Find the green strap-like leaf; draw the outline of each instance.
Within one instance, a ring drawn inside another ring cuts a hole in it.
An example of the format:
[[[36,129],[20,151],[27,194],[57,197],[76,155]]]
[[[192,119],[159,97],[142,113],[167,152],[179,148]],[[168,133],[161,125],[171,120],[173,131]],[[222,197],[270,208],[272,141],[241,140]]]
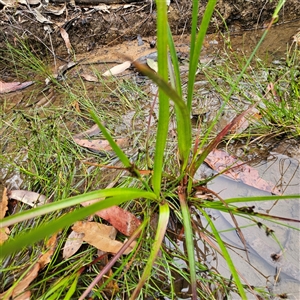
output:
[[[113,188],[107,189],[99,190],[76,196],[57,201],[53,203],[48,204],[19,213],[0,220],[0,229],[14,224],[18,222],[26,220],[49,213],[55,211],[73,206],[84,202],[93,200],[101,198],[116,196],[123,196],[130,199],[141,198],[156,200],[157,198],[154,193],[134,188]]]
[[[149,257],[143,273],[137,286],[130,298],[132,300],[137,299],[141,289],[146,281],[149,277],[154,264],[163,241],[169,220],[169,213],[170,215],[169,205],[166,203],[159,205],[159,218],[155,237]]]
[[[98,211],[124,202],[132,199],[142,197],[148,195],[152,198],[154,194],[146,192],[140,191],[141,192],[119,193],[123,189],[118,189],[114,196],[111,197],[86,207],[78,209],[48,223],[46,223],[36,228],[31,229],[29,232],[19,234],[18,236],[13,239],[11,239],[0,246],[0,257],[4,257],[10,254],[18,251],[25,247],[30,245],[56,232],[71,225],[75,222],[93,214]]]

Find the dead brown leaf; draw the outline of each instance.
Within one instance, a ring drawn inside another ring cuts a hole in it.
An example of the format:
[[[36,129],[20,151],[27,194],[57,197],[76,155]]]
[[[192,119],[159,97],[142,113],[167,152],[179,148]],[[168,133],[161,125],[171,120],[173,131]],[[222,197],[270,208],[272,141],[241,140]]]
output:
[[[72,53],[72,46],[70,42],[68,33],[67,32],[64,28],[60,27],[60,33],[65,43],[66,47],[68,51],[68,54]]]
[[[31,268],[22,280],[16,285],[14,289],[4,293],[0,295],[1,299],[5,298],[10,299],[10,297],[15,300],[29,300],[31,295],[30,291],[25,291],[25,290],[37,276],[40,269],[44,268],[45,265],[49,263],[54,252],[55,251],[57,234],[54,234],[47,242],[46,246],[47,248],[46,252],[42,255],[40,257],[38,261]]]
[[[26,299],[28,298],[23,298],[21,292],[22,294],[25,290],[30,284],[37,276],[40,269],[40,264],[37,262],[30,270],[26,275],[17,285],[14,289],[12,294],[13,298],[18,297],[15,299]]]
[[[24,190],[12,190],[8,192],[8,196],[10,199],[14,199],[22,202],[31,206],[31,207],[35,206],[39,206],[45,204],[47,199],[46,196],[40,194],[35,192]]]
[[[141,223],[139,219],[138,219],[131,213],[117,206],[112,206],[112,207],[99,211],[95,214],[107,221],[119,231],[125,235],[128,236],[132,235],[135,230],[139,227]]]
[[[226,152],[222,150],[215,149],[209,153],[205,160],[205,161],[211,168],[220,173],[232,179],[237,181],[241,181],[248,185],[264,191],[272,193],[272,194],[281,195],[280,191],[276,187],[275,185],[262,179],[259,174],[257,170],[247,165],[241,161],[235,158]],[[225,169],[230,168],[227,170]]]
[[[89,129],[81,133],[79,133],[73,136],[74,141],[80,146],[90,149],[94,151],[111,151],[112,149],[107,140],[103,140],[97,139],[94,140],[90,139],[86,139],[86,137],[93,137],[93,136],[98,134],[100,131],[99,127],[95,124]],[[128,139],[122,138],[120,139],[116,139],[115,141],[119,147],[127,147],[129,143]]]
[[[51,258],[55,250],[56,244],[57,234],[55,234],[50,237],[51,238],[47,241],[46,245],[47,249],[45,253],[40,257],[38,261],[41,269],[51,261]]]
[[[86,74],[87,73],[82,73],[79,75],[87,81],[92,82],[99,82],[98,78],[94,75]]]
[[[25,88],[33,84],[35,82],[31,81],[28,81],[23,83],[17,82],[11,82],[7,83],[2,81],[0,81],[0,94],[8,93],[17,91]]]
[[[139,219],[138,219],[131,213],[117,206],[112,206],[112,207],[96,212],[95,214],[110,223],[112,226],[125,235],[128,236],[132,235],[135,230],[139,227],[141,223]],[[98,201],[104,200],[102,199],[97,199],[95,200],[89,201],[81,203],[82,206],[88,206]]]
[[[124,63],[117,65],[108,70],[101,75],[104,76],[109,76],[116,75],[123,72],[131,66],[131,62],[129,61],[125,61]]]
[[[3,191],[2,198],[0,204],[0,220],[4,218],[7,210],[8,208],[8,203],[7,188],[5,187]],[[10,232],[8,228],[6,227],[4,228],[0,228],[0,245],[9,238],[8,237],[8,236]]]
[[[109,226],[95,222],[84,222],[80,221],[75,223],[72,228],[72,229],[78,233],[83,233],[84,235],[83,240],[100,250],[111,253],[116,253],[120,250],[124,243],[115,240],[116,234],[117,232],[115,228],[111,226]],[[128,254],[134,247],[136,243],[132,243],[129,248],[125,250],[124,254]]]
[[[63,251],[63,258],[66,259],[67,259],[76,253],[82,245],[83,241],[84,234],[82,233],[78,233],[74,231],[72,231],[69,235],[66,241]]]
[[[13,300],[30,300],[31,296],[31,292],[30,291],[26,291],[21,294],[13,298]]]
[[[37,261],[31,268],[22,280],[16,285],[14,289],[10,289],[0,295],[1,299],[8,299],[21,300],[25,300],[30,299],[30,291],[24,291],[37,276],[40,269],[40,265]]]
[[[100,130],[97,124],[94,124],[92,127],[85,131],[77,134],[73,136],[75,137],[73,138],[77,138],[80,139],[84,137],[91,137],[98,134],[99,132],[100,134]]]
[[[94,140],[82,139],[74,138],[73,136],[74,141],[80,146],[87,148],[94,151],[111,151],[112,149],[108,141],[106,140]],[[124,147],[128,146],[128,139],[123,138],[121,139],[116,139],[115,141],[119,147]]]
[[[0,204],[0,220],[4,218],[7,210],[8,208],[8,201],[7,192],[7,188],[5,187],[3,191],[2,198]]]
[[[50,5],[45,6],[44,11],[46,13],[53,14],[59,16],[63,14],[65,12],[66,8],[66,3],[62,6],[57,6],[53,7],[49,6]]]
[[[5,227],[6,228],[0,228],[0,245],[2,244],[7,240],[10,233],[10,232],[9,228]]]

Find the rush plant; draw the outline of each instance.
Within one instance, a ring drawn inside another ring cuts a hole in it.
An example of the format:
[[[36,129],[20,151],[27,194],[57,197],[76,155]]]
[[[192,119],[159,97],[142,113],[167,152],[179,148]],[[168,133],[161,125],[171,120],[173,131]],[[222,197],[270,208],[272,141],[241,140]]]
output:
[[[1,246],[0,257],[6,257],[45,238],[58,231],[71,226],[74,222],[85,218],[100,210],[132,200],[146,200],[151,205],[158,207],[158,222],[150,253],[138,283],[130,294],[130,299],[135,299],[143,295],[143,286],[150,278],[152,269],[155,264],[163,245],[170,217],[170,210],[174,208],[172,202],[175,197],[180,205],[180,212],[178,217],[183,224],[189,274],[188,280],[191,287],[191,295],[192,299],[206,298],[199,289],[198,264],[195,258],[194,237],[190,209],[190,202],[194,189],[194,175],[208,154],[216,147],[235,124],[242,118],[243,114],[239,115],[221,131],[213,141],[208,142],[208,138],[211,131],[222,111],[250,63],[260,43],[249,58],[224,102],[215,120],[201,138],[193,139],[190,119],[194,87],[198,62],[205,35],[217,1],[209,0],[198,31],[199,1],[193,1],[190,55],[187,96],[183,94],[178,61],[172,35],[168,23],[166,1],[157,0],[157,34],[158,74],[144,65],[134,62],[135,67],[142,73],[148,76],[159,88],[159,108],[155,150],[150,172],[145,176],[115,142],[113,138],[102,123],[96,111],[90,111],[91,118],[98,126],[123,165],[135,180],[140,182],[141,188],[121,187],[98,190],[65,199],[60,200],[7,217],[0,221],[0,226],[4,228],[20,222],[57,211],[72,207],[84,202],[100,198],[105,200],[99,201],[87,207],[76,209],[48,222],[10,239]],[[231,207],[232,203],[265,200],[292,199],[300,196],[271,196],[267,198],[244,199],[230,199],[212,204],[208,201],[203,201],[199,207],[200,211],[208,223],[231,273],[235,291],[239,294],[242,299],[246,299],[246,288],[237,272],[226,246],[205,209],[209,207],[230,213],[234,217],[235,213],[242,214]],[[174,174],[167,174],[165,160],[168,149],[168,136],[171,106],[170,101],[174,103],[176,120],[177,140],[177,150],[174,154],[178,163]],[[113,265],[123,252],[125,247],[135,238],[139,236],[150,221],[146,215],[142,224],[116,256],[108,263],[101,276]],[[262,40],[270,27],[277,19],[278,12],[285,1],[280,1],[268,28],[263,36]],[[75,280],[65,299],[71,299],[78,280],[71,277]],[[84,299],[92,288],[97,284],[97,280],[82,294],[80,299]],[[173,179],[170,185],[164,183],[169,179],[170,175]],[[172,64],[168,63],[169,52]],[[139,244],[143,243],[143,239],[139,239]],[[167,274],[169,281],[172,274]]]

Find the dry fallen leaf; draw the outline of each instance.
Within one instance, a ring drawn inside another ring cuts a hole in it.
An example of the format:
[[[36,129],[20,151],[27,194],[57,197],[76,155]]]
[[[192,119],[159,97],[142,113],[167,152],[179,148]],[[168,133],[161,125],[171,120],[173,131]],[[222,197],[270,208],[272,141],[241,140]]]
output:
[[[14,199],[22,202],[31,206],[31,207],[35,206],[39,206],[45,204],[46,200],[47,200],[46,196],[34,192],[23,190],[12,190],[8,192],[8,196],[10,199]]]
[[[109,76],[116,75],[120,73],[121,73],[127,69],[131,66],[131,62],[130,61],[126,61],[123,63],[113,67],[102,74],[102,76]]]
[[[65,12],[66,8],[66,3],[62,6],[61,10],[60,8],[59,10],[60,6],[55,6],[51,7],[49,3],[46,7],[45,6],[44,12],[47,13],[53,14],[59,16],[63,14]]]
[[[110,6],[104,4],[100,4],[96,6],[93,6],[93,10],[94,9],[97,11],[105,12],[106,13],[110,13],[109,8],[110,10]]]
[[[74,231],[72,231],[69,235],[66,241],[63,251],[63,258],[66,259],[67,259],[76,253],[82,245],[83,241],[84,234],[82,233],[78,233]]]
[[[8,201],[7,192],[7,188],[5,187],[3,191],[2,198],[0,204],[0,220],[4,218],[7,210],[8,208]],[[0,245],[8,239],[8,236],[10,232],[8,228],[6,227],[4,228],[0,228]]]
[[[12,297],[13,295],[13,299],[23,299],[21,292],[22,294],[25,290],[30,284],[37,276],[40,269],[40,264],[37,262],[30,270],[26,275],[17,285],[14,289],[13,292]],[[28,291],[27,292],[28,294]]]
[[[117,206],[112,206],[112,207],[105,209],[99,211],[95,213],[98,216],[102,218],[111,224],[112,226],[125,235],[128,236],[132,235],[135,230],[139,227],[141,223],[139,219],[138,219],[131,213]],[[98,201],[104,200],[102,199],[96,199],[94,200],[81,203],[82,206],[88,206]]]
[[[76,143],[81,146],[89,149],[95,151],[111,151],[112,149],[108,141],[106,140],[93,140],[83,139],[73,138]],[[128,140],[126,139],[118,139],[114,141],[121,147],[125,147],[128,146]]]
[[[7,240],[10,233],[10,232],[9,228],[5,227],[6,228],[0,228],[0,245],[2,244]]]
[[[84,73],[82,73],[79,75],[87,81],[92,82],[99,82],[98,78],[96,76]]]
[[[68,54],[72,53],[72,47],[70,42],[68,33],[67,32],[64,28],[61,27],[60,29],[60,33],[65,43],[66,47],[68,51]]]
[[[32,11],[32,12],[34,15],[37,21],[41,23],[48,24],[52,24],[54,23],[42,15],[40,11],[38,9],[34,8]]]
[[[28,81],[23,83],[17,82],[11,82],[7,83],[2,81],[0,81],[0,94],[13,92],[16,91],[23,89],[33,84],[35,82],[31,81]]]
[[[111,253],[116,253],[120,250],[123,245],[120,241],[116,241],[115,239],[117,231],[114,227],[95,222],[84,222],[80,221],[75,223],[72,228],[75,232],[84,234],[83,240],[89,244],[95,247],[99,250]],[[129,254],[136,244],[133,242],[128,249],[125,250],[124,254]]]
[[[102,140],[96,139],[94,140],[90,139],[86,139],[86,137],[91,137],[98,134],[100,131],[99,127],[95,124],[89,129],[81,133],[79,133],[73,136],[74,141],[79,145],[83,147],[88,148],[94,151],[111,151],[112,149],[107,140]],[[120,139],[116,139],[115,141],[119,147],[127,147],[128,145],[128,139],[122,138]]]
[[[7,210],[8,208],[8,201],[7,192],[7,188],[5,187],[3,191],[2,198],[0,204],[0,220],[4,218]]]
[[[132,235],[136,229],[140,226],[141,223],[139,219],[138,219],[131,213],[117,206],[112,206],[112,207],[105,209],[102,210],[97,212],[96,215],[102,218],[108,222],[112,225],[119,231],[125,235],[128,236]]]
[[[40,257],[38,261],[41,269],[51,261],[51,258],[55,250],[56,244],[57,234],[55,234],[50,237],[51,238],[47,241],[46,245],[47,249],[45,253]]]
[[[31,268],[22,280],[16,285],[14,289],[4,293],[0,295],[0,299],[4,299],[1,297],[6,297],[8,300],[11,296],[13,300],[23,300],[30,299],[30,295],[31,295],[30,291],[25,291],[25,290],[37,276],[40,269],[42,269],[45,265],[49,263],[53,254],[55,250],[57,234],[55,234],[51,236],[51,238],[47,241],[46,245],[47,249],[45,253],[41,255],[38,261]]]
[[[292,38],[293,38],[293,42],[299,45],[300,45],[300,31],[296,33]]]
[[[91,137],[98,134],[99,132],[100,134],[100,130],[97,124],[94,124],[92,127],[85,131],[77,134],[73,136],[75,137],[73,138],[78,138],[80,139],[84,137]]]
[[[9,290],[1,294],[0,295],[1,299],[8,299],[21,300],[25,300],[30,299],[30,291],[24,291],[37,276],[40,269],[40,265],[37,261],[31,268],[22,280],[17,284],[13,290],[9,289]]]
[[[280,191],[276,188],[274,184],[268,182],[261,178],[257,170],[247,165],[246,164],[230,155],[226,152],[222,150],[215,149],[206,157],[205,161],[211,168],[220,173],[224,171],[225,169],[230,168],[222,174],[231,178],[231,179],[239,181],[239,180],[248,185],[264,191],[272,193],[277,195],[281,195]]]

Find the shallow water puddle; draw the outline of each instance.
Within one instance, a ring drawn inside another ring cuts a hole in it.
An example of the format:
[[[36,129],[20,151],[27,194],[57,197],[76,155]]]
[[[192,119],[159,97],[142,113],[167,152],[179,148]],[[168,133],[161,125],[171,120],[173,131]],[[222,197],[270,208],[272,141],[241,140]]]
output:
[[[250,267],[247,261],[247,257],[244,250],[237,249],[245,249],[236,231],[232,220],[229,214],[214,210],[210,210],[209,213],[213,218],[215,225],[225,242],[232,246],[230,253],[238,271],[242,274],[249,284],[256,286],[267,287],[270,292],[278,294],[282,294],[286,293],[290,299],[299,299],[300,295],[300,281],[299,224],[294,222],[281,222],[299,230],[295,230],[282,226],[279,220],[275,223],[257,218],[253,218],[262,223],[261,228],[252,222],[242,217],[236,216],[239,227],[241,228],[245,238],[250,262]],[[256,167],[263,179],[268,180],[272,182],[287,195],[299,194],[300,190],[300,171],[299,160],[275,152],[270,154],[269,158]],[[273,202],[268,201],[262,202],[240,203],[239,207],[248,206],[253,208],[255,212],[283,217],[289,219],[300,220],[300,204],[298,199]],[[223,176],[217,177],[208,184],[208,188],[215,192],[224,199],[247,196],[261,196],[270,194],[235,181],[228,179]],[[219,271],[229,275],[227,270],[226,263],[220,259],[218,267]],[[266,231],[267,228],[274,231],[277,242]],[[204,218],[202,223],[206,224]]]

